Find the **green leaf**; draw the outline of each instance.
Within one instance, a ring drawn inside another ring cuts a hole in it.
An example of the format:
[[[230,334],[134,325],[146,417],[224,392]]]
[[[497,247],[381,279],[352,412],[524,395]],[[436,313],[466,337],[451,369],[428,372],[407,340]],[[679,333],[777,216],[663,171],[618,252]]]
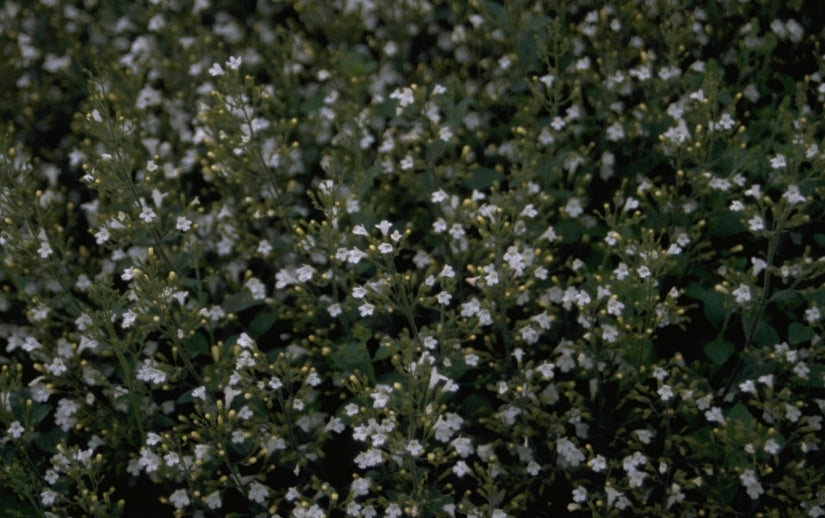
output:
[[[714,327],[719,328],[723,325],[726,316],[725,303],[725,298],[722,294],[715,291],[708,290],[705,294],[706,297],[704,303],[703,310],[705,315],[708,320]]]
[[[365,76],[375,71],[379,67],[376,62],[357,50],[353,49],[343,54],[340,59],[339,64],[342,72],[347,76]]]
[[[225,299],[222,305],[223,309],[228,313],[236,313],[244,310],[256,305],[261,304],[261,301],[255,300],[249,291],[245,290],[244,291],[231,295]]]
[[[386,345],[382,343],[382,344],[375,353],[373,357],[373,361],[379,361],[384,360],[392,356],[396,352],[393,348]]]
[[[209,345],[205,336],[200,333],[196,333],[185,342],[185,348],[190,358],[194,358],[198,356],[209,352]]]
[[[729,410],[726,418],[729,420],[738,421],[743,425],[745,429],[751,429],[753,422],[753,417],[750,413],[745,405],[741,403],[738,403]]]
[[[815,332],[808,326],[796,322],[792,322],[788,328],[788,340],[790,344],[794,345],[810,341],[814,338]]]
[[[252,338],[257,339],[266,333],[270,329],[277,319],[277,312],[275,308],[267,308],[257,314],[249,324],[249,333]]]
[[[728,341],[721,338],[716,339],[707,343],[704,348],[705,353],[716,366],[720,366],[726,362],[734,352],[734,345]]]
[[[34,443],[41,451],[51,454],[57,454],[57,446],[62,439],[66,438],[67,434],[60,427],[55,427],[50,430],[42,433],[34,437]]]
[[[488,398],[482,394],[472,393],[466,397],[462,403],[463,408],[462,413],[467,416],[476,417],[483,417],[491,415],[493,412],[493,408]]]
[[[763,320],[758,325],[754,335],[753,342],[760,347],[765,348],[770,348],[772,347],[781,341],[779,335],[774,327]]]
[[[41,422],[48,414],[52,410],[52,405],[40,403],[34,405],[31,411],[29,425],[31,426],[35,426]]]
[[[345,372],[362,372],[368,375],[371,380],[375,378],[375,374],[366,344],[359,342],[345,342],[347,343],[337,344],[330,355],[330,360],[333,366],[338,369]]]
[[[745,229],[737,214],[731,211],[724,211],[716,213],[709,220],[708,231],[711,236],[723,238],[739,233],[745,230]]]
[[[465,180],[462,184],[468,189],[485,190],[492,186],[496,182],[498,182],[504,179],[504,175],[496,170],[482,167],[478,167],[470,173],[470,177]]]

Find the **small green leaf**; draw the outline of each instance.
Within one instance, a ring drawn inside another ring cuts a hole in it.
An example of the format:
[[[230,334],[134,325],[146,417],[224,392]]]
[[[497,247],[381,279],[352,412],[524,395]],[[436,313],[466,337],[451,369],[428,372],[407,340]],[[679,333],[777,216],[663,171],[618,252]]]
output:
[[[705,353],[716,366],[720,366],[726,362],[734,352],[734,345],[728,341],[721,338],[716,339],[707,343],[704,348]]]
[[[35,426],[41,422],[48,414],[52,410],[52,405],[40,403],[34,405],[31,411],[29,425]]]
[[[257,339],[266,333],[273,325],[277,318],[277,311],[273,308],[268,308],[258,313],[249,324],[249,333],[252,338]]]
[[[201,333],[197,333],[186,341],[185,346],[187,352],[190,358],[194,358],[198,356],[209,352],[209,345],[205,336]]]
[[[378,65],[375,61],[364,55],[363,53],[353,49],[343,54],[339,62],[341,70],[347,76],[364,76],[373,72],[377,69]]]
[[[724,306],[725,298],[722,294],[712,290],[707,290],[704,295],[705,295],[703,310],[706,317],[713,326],[717,328],[721,327],[724,321],[726,314],[725,308]]]
[[[387,346],[386,344],[382,344],[375,353],[373,357],[373,361],[379,361],[384,360],[392,356],[395,352],[392,347]]]
[[[261,301],[255,300],[249,291],[245,290],[244,291],[231,295],[225,299],[222,305],[223,309],[228,313],[236,313],[244,310],[256,305],[261,304]]]
[[[353,372],[358,371],[366,374],[373,380],[375,375],[367,348],[365,344],[358,342],[345,342],[347,343],[337,344],[330,356],[330,360],[333,366],[338,369],[345,372]]]
[[[768,348],[772,347],[781,341],[779,335],[774,327],[768,324],[764,321],[761,321],[758,325],[753,340],[756,345],[763,348]]]
[[[467,189],[485,190],[492,186],[496,182],[498,182],[504,179],[504,175],[493,169],[480,167],[473,170],[470,175],[463,183]]]
[[[788,328],[788,339],[789,343],[794,345],[810,341],[814,338],[815,332],[808,326],[796,322],[792,322]]]
[[[50,430],[39,434],[34,439],[34,444],[41,450],[46,453],[54,454],[57,453],[57,446],[68,434],[58,427],[55,427]]]
[[[750,429],[753,422],[753,418],[745,405],[741,403],[738,403],[729,410],[727,414],[727,420],[735,420],[741,422],[745,429]]]

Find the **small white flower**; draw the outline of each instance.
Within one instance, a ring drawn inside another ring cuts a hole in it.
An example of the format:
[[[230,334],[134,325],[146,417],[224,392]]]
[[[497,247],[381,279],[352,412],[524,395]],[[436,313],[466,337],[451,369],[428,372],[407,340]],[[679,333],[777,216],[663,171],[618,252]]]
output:
[[[663,384],[657,391],[657,393],[664,402],[669,401],[674,395],[673,391],[669,385]]]
[[[737,303],[743,304],[751,300],[751,291],[749,286],[743,283],[741,283],[732,293],[734,296]]]
[[[749,228],[752,232],[761,232],[764,228],[764,223],[763,219],[759,216],[755,216],[748,220],[748,224]]]
[[[154,210],[147,206],[144,206],[140,213],[140,217],[145,223],[150,223],[156,219],[157,215]]]
[[[169,500],[176,509],[182,509],[190,504],[190,500],[187,494],[185,489],[178,489],[170,495]]]
[[[770,164],[773,169],[779,169],[787,167],[787,162],[786,157],[782,154],[778,154],[770,159]]]
[[[214,63],[210,68],[208,71],[210,75],[214,77],[224,75],[224,71],[220,64],[216,63]]]
[[[176,229],[181,232],[186,232],[192,228],[192,222],[184,216],[179,216],[176,220]]]
[[[38,253],[41,258],[48,258],[53,252],[53,250],[48,242],[42,241],[38,250]]]
[[[15,439],[21,437],[25,431],[25,428],[19,423],[21,422],[14,420],[9,426],[7,430],[8,435]]]
[[[782,196],[789,204],[794,205],[806,202],[805,196],[801,194],[801,193],[797,185],[789,185],[786,191]]]
[[[341,314],[342,313],[342,309],[340,304],[338,303],[333,303],[327,307],[327,310],[331,317],[335,318]]]
[[[233,70],[238,70],[240,67],[242,63],[242,58],[240,57],[234,56],[230,56],[228,60],[225,64],[227,67]]]
[[[251,483],[248,495],[249,500],[253,501],[260,504],[264,503],[269,496],[269,492],[270,492],[268,487],[256,481]]]
[[[374,305],[366,302],[358,307],[359,311],[361,317],[365,317],[373,315],[375,307]]]

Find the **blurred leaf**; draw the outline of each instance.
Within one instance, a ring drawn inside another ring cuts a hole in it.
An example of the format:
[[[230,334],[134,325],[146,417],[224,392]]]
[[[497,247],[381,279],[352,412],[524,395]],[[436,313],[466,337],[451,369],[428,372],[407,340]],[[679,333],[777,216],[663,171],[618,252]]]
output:
[[[249,291],[245,290],[231,295],[224,300],[222,307],[227,313],[236,313],[262,303],[262,302],[254,299]]]
[[[463,410],[463,414],[474,418],[488,416],[493,413],[493,408],[488,398],[482,394],[472,393],[466,397],[462,403]]]
[[[396,352],[393,348],[386,345],[382,343],[382,345],[378,349],[374,355],[373,358],[374,361],[379,361],[384,360],[391,357]]]
[[[471,172],[469,177],[462,184],[469,190],[475,189],[480,190],[485,190],[492,186],[496,182],[498,182],[504,179],[504,175],[496,170],[482,167],[478,167]]]
[[[274,308],[270,307],[259,312],[253,319],[249,325],[249,333],[251,337],[257,340],[269,330],[275,322],[277,318],[277,312]]]
[[[369,354],[366,345],[361,342],[345,342],[347,343],[337,344],[330,355],[330,361],[335,368],[348,373],[357,371],[367,374],[371,380],[374,380],[375,374]]]
[[[709,221],[708,228],[709,235],[718,238],[725,238],[744,231],[744,227],[737,214],[731,211],[723,211],[715,213]]]
[[[48,415],[52,408],[52,405],[41,403],[34,405],[31,411],[29,426],[36,426]]]
[[[2,502],[2,508],[3,516],[9,518],[34,518],[42,516],[42,513],[33,508],[22,500],[22,498],[7,490],[0,487],[0,502]]]
[[[770,348],[781,342],[780,337],[775,328],[763,320],[759,322],[753,338],[753,342],[760,347],[766,348]]]
[[[67,433],[60,428],[55,426],[51,430],[38,434],[34,439],[34,443],[41,451],[51,454],[57,454],[57,446],[61,440],[67,437]]]
[[[794,345],[810,341],[814,338],[815,332],[808,326],[796,322],[792,322],[788,328],[788,340],[790,344]]]
[[[186,350],[190,358],[194,358],[202,354],[205,354],[209,352],[209,345],[205,336],[200,333],[197,333],[188,339],[185,344]]]
[[[729,359],[735,350],[733,344],[728,341],[721,338],[716,339],[707,343],[704,348],[704,352],[716,366],[721,366]]]
[[[741,422],[745,429],[750,429],[753,423],[753,417],[750,413],[745,405],[741,403],[738,403],[729,410],[727,414],[726,419],[731,420],[735,420]]]
[[[377,63],[357,50],[353,49],[343,54],[339,62],[341,71],[347,76],[355,77],[367,75],[375,71],[378,67]]]
[[[496,26],[505,27],[509,23],[507,11],[501,3],[486,0],[481,3],[481,8],[486,16],[487,20],[496,24]]]

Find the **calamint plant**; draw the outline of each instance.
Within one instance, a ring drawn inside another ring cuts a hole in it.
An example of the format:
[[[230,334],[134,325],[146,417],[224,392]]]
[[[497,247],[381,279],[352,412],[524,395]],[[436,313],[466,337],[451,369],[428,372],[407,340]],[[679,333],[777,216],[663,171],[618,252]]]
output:
[[[0,5],[0,115],[0,493],[4,515],[48,517],[385,517],[656,516],[817,517],[825,515],[825,353],[822,342],[825,305],[825,157],[822,120],[825,98],[825,33],[816,2],[636,0],[546,0],[398,1],[43,0]]]

